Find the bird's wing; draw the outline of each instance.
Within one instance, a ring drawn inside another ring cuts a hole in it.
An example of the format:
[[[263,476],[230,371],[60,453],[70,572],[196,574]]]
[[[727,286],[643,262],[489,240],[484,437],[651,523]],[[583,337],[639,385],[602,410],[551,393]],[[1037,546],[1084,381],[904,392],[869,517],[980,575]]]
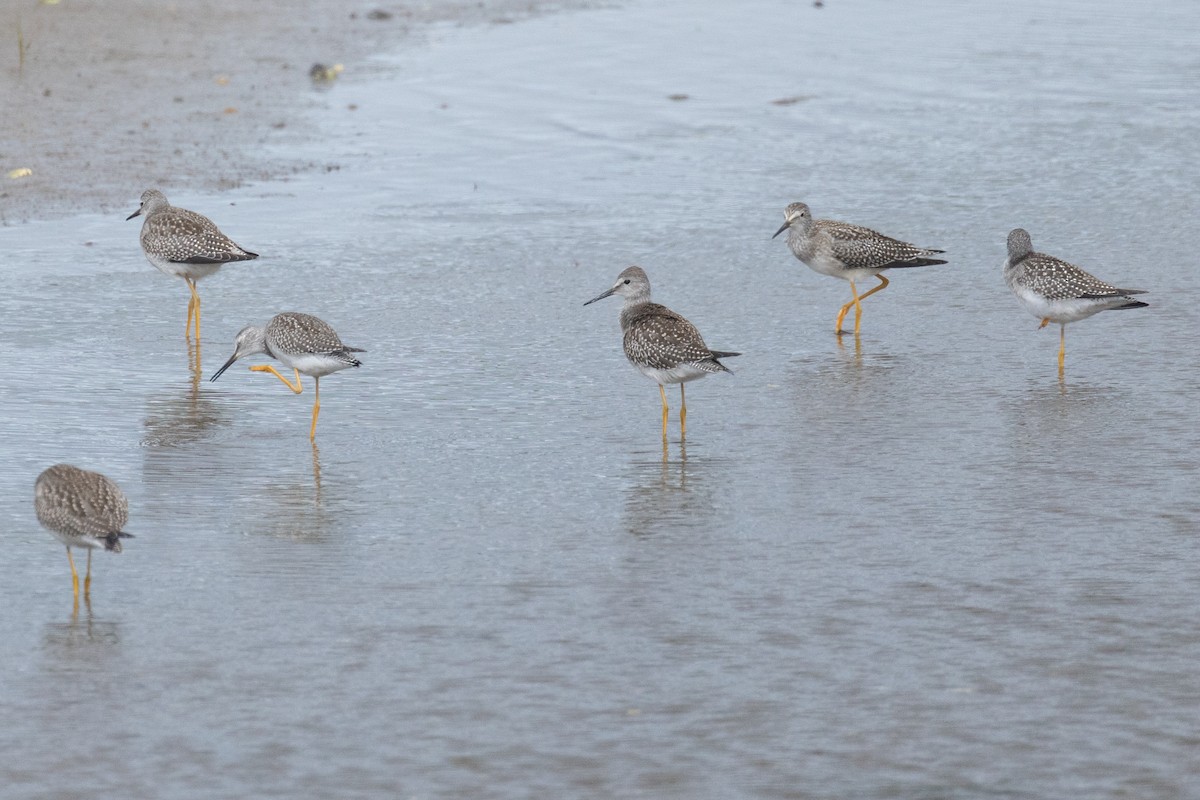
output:
[[[851,224],[826,220],[820,220],[820,228],[831,236],[835,257],[850,268],[873,269],[908,266],[922,266],[946,262],[942,260],[929,257],[941,251],[923,248],[886,236],[868,228]]]

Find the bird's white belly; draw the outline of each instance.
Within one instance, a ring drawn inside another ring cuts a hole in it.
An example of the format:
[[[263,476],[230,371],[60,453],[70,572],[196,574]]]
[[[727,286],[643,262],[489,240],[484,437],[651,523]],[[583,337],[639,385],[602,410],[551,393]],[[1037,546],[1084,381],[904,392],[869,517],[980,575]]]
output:
[[[1017,297],[1028,311],[1039,319],[1048,319],[1055,324],[1065,324],[1081,320],[1120,303],[1124,301],[1119,298],[1101,300],[1076,298],[1059,300],[1050,300],[1037,293],[1025,288],[1018,288],[1016,292]]]
[[[305,375],[312,377],[322,377],[337,371],[350,367],[349,363],[342,359],[320,354],[306,354],[292,355],[281,353],[275,353],[277,359],[288,367],[296,370]]]
[[[640,372],[649,378],[660,384],[675,384],[689,382],[711,373],[689,364],[681,364],[669,369],[658,369],[639,365],[635,365]]]
[[[829,253],[818,252],[803,260],[811,269],[821,274],[840,278],[850,281],[859,281],[877,274],[882,270],[874,269],[849,269]]]
[[[68,535],[52,529],[47,529],[55,538],[68,547],[80,547],[92,549],[97,549],[103,547],[103,541],[92,536],[76,536]]]
[[[170,277],[189,278],[196,281],[211,275],[220,269],[222,263],[202,264],[194,264],[173,262],[163,258],[147,254],[148,261],[159,270]]]

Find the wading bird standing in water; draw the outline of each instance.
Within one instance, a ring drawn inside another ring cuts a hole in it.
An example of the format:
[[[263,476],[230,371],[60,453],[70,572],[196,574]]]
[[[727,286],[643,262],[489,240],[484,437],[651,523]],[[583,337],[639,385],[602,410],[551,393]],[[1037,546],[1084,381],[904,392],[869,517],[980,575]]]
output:
[[[84,589],[85,598],[90,595],[91,551],[101,547],[116,554],[122,552],[121,538],[132,538],[132,534],[121,531],[128,521],[128,502],[120,488],[112,481],[100,473],[83,470],[67,464],[58,464],[44,470],[35,481],[35,510],[38,520],[52,535],[66,546],[72,576],[74,596],[78,601],[79,581],[71,552],[72,547],[88,548],[88,558]]]
[[[1147,303],[1133,299],[1130,295],[1145,294],[1144,290],[1120,289],[1101,281],[1079,267],[1054,257],[1033,251],[1030,234],[1025,230],[1018,228],[1011,231],[1007,240],[1008,256],[1004,263],[1004,276],[1006,283],[1023,306],[1041,321],[1040,328],[1054,322],[1060,325],[1060,346],[1058,364],[1060,377],[1065,369],[1065,325],[1086,318],[1102,311],[1147,307]]]
[[[249,369],[256,372],[268,372],[276,376],[296,394],[301,394],[300,373],[315,378],[315,397],[309,439],[313,441],[320,407],[319,390],[319,378],[349,367],[359,367],[362,363],[351,354],[366,351],[343,345],[334,329],[315,316],[294,312],[284,312],[273,317],[265,328],[250,326],[244,328],[236,335],[234,355],[209,379],[214,381],[239,359],[256,354],[266,354],[294,370],[295,385],[270,365],[253,365]]]
[[[620,317],[625,354],[632,365],[645,375],[659,384],[662,403],[662,428],[664,440],[667,434],[668,408],[664,385],[679,383],[681,392],[680,426],[682,435],[686,435],[686,402],[683,383],[717,372],[731,372],[717,359],[737,356],[741,353],[709,350],[699,332],[687,319],[665,307],[650,300],[651,293],[649,280],[643,269],[637,266],[630,266],[621,273],[612,287],[583,305],[587,305],[614,294],[625,298]]]
[[[835,322],[835,333],[841,334],[844,317],[852,306],[855,310],[854,334],[859,335],[861,323],[861,301],[888,286],[889,282],[882,272],[889,269],[945,264],[945,260],[932,257],[945,251],[919,247],[884,235],[864,227],[831,220],[813,220],[809,206],[803,203],[792,203],[785,209],[785,221],[772,238],[788,230],[787,242],[795,257],[818,273],[849,280],[853,299],[841,307]],[[878,277],[880,283],[862,295],[857,294],[856,282],[873,276]]]
[[[185,331],[187,338],[194,317],[196,338],[200,339],[200,299],[196,287],[198,281],[216,272],[224,263],[256,259],[258,254],[243,249],[221,232],[213,222],[198,213],[178,207],[171,206],[164,194],[156,189],[148,189],[142,194],[139,209],[127,217],[127,221],[140,215],[145,217],[140,236],[141,247],[150,263],[165,274],[183,278],[187,284],[191,294]]]

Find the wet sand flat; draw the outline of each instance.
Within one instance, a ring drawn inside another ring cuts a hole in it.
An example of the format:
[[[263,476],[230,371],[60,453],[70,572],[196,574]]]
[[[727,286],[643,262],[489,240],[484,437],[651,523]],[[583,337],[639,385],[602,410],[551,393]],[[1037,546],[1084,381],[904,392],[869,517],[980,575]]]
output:
[[[80,0],[47,5],[23,0],[0,1],[0,94],[5,99],[0,121],[0,224],[59,215],[75,210],[120,211],[148,184],[171,183],[202,191],[224,190],[308,170],[337,167],[327,159],[294,157],[287,146],[322,135],[310,114],[330,107],[332,100],[314,90],[308,71],[315,63],[348,65],[352,81],[380,67],[367,64],[366,57],[414,36],[430,24],[468,25],[506,23],[539,12],[540,3],[512,1],[360,4],[321,0],[246,2],[111,2]],[[30,177],[14,180],[4,177],[13,169],[31,169]]]

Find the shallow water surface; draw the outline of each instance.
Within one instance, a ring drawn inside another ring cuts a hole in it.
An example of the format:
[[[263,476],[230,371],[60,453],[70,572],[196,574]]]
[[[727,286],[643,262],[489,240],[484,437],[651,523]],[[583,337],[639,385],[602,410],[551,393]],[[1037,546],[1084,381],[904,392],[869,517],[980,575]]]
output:
[[[164,186],[173,202],[205,212],[261,260],[229,266],[200,285],[204,312],[200,353],[183,342],[186,287],[155,272],[138,252],[136,223],[93,216],[0,229],[7,291],[0,293],[4,396],[0,513],[7,535],[0,634],[0,797],[417,797],[1182,798],[1199,793],[1198,443],[1195,265],[1188,260],[1200,114],[1193,3],[1164,3],[1151,14],[1131,4],[790,3],[636,3],[481,28],[432,28],[424,42],[380,63],[381,80],[334,87],[321,141],[299,149],[343,168],[214,197]],[[624,363],[614,298],[583,308],[631,262],[647,268],[657,299],[689,317],[736,371],[689,385],[689,438],[680,441],[673,388],[670,442],[660,445],[657,389]],[[866,301],[860,339],[831,333],[849,287],[808,270],[771,236],[790,201],[949,253],[951,264],[894,274],[892,287]],[[122,555],[97,554],[91,606],[71,615],[66,560],[32,515],[33,477],[57,460],[102,470],[127,490],[135,536]],[[1150,309],[1098,316],[1069,328],[1066,378],[1056,376],[1057,335],[1021,310],[1000,279],[1006,233],[1026,226],[1038,247],[1148,294]],[[240,364],[209,384],[241,328],[285,309],[318,314],[365,353],[363,366],[325,379],[316,446],[307,441],[312,381],[300,397]]]

